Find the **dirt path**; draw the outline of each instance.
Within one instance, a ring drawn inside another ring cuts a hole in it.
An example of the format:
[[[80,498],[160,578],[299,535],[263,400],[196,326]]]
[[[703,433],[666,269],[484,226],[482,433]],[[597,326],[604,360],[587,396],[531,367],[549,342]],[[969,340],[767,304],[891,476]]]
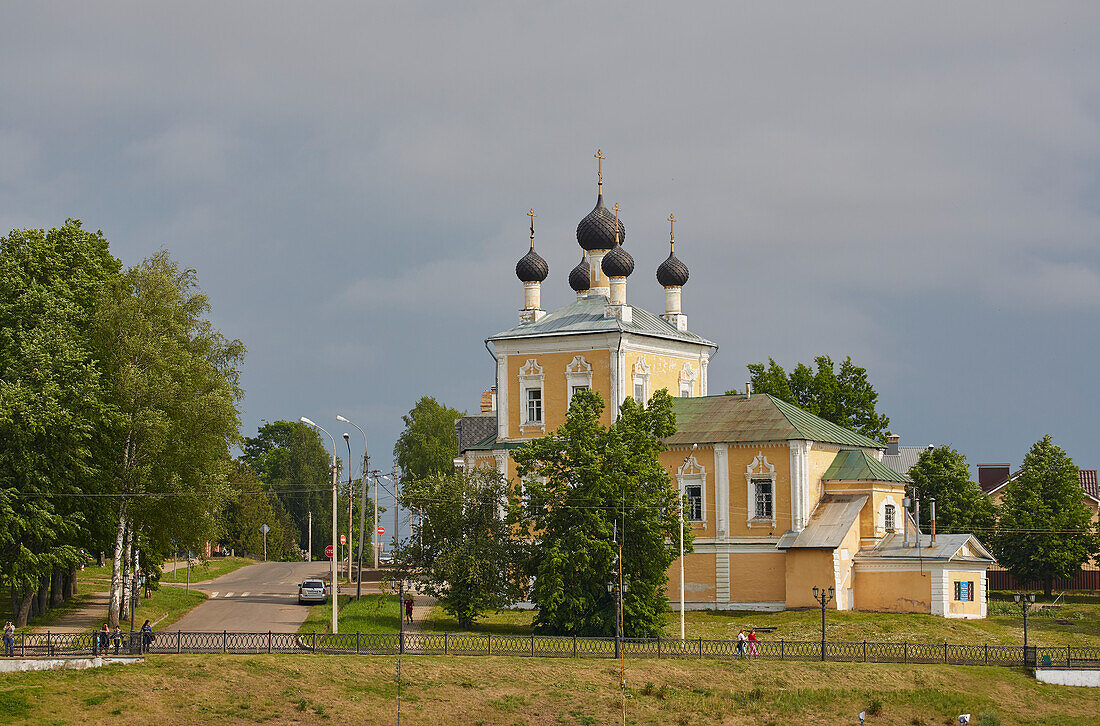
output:
[[[38,633],[66,631],[85,631],[98,630],[106,621],[109,593],[105,592],[99,592],[82,595],[85,599],[79,608],[67,613],[53,622],[47,625],[34,626],[30,632]]]
[[[432,608],[436,606],[437,602],[436,598],[427,595],[419,594],[414,594],[413,619],[411,624],[406,622],[405,627],[405,631],[410,633],[421,632],[424,624]],[[402,608],[402,616],[404,616],[404,612]]]

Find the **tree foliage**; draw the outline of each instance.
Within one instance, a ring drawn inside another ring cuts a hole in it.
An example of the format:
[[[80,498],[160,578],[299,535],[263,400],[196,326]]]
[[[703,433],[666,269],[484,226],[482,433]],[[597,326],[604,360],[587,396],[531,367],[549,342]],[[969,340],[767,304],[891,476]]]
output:
[[[1035,444],[1025,457],[1019,475],[1007,483],[999,511],[999,520],[993,544],[998,561],[1021,582],[1038,580],[1042,582],[1047,595],[1051,595],[1053,579],[1072,577],[1086,560],[1100,549],[1100,541],[1083,498],[1077,467],[1066,453],[1048,435]]]
[[[263,424],[255,437],[246,437],[242,443],[243,460],[271,492],[278,498],[295,524],[300,545],[304,548],[309,538],[309,513],[312,512],[314,548],[321,547],[331,543],[332,484],[331,455],[318,432],[302,422],[277,421]]]
[[[479,468],[467,473],[433,474],[406,481],[401,500],[406,507],[416,510],[421,515],[409,538],[400,549],[397,558],[407,570],[410,578],[420,582],[423,590],[438,598],[443,609],[454,616],[461,627],[467,628],[488,609],[504,607],[522,597],[517,569],[519,549],[508,524],[503,505],[508,495],[508,482],[494,469]]]
[[[977,534],[981,540],[988,541],[991,536],[995,519],[995,508],[977,484],[970,479],[969,470],[964,456],[952,447],[946,445],[923,451],[909,472],[915,492],[924,502],[935,497],[937,514],[937,528],[943,532],[972,532]],[[925,505],[921,510],[921,524],[925,527],[930,526],[931,508]]]
[[[855,365],[848,356],[837,371],[830,356],[822,355],[815,358],[816,371],[800,362],[789,375],[774,359],[769,358],[768,364],[756,363],[747,365],[754,392],[767,393],[841,426],[880,441],[884,439],[888,430],[889,418],[875,411],[878,395],[867,379],[866,369]],[[728,390],[727,395],[737,393]]]
[[[624,634],[629,637],[650,637],[660,633],[668,607],[666,595],[667,570],[678,555],[678,492],[657,456],[663,448],[662,439],[675,432],[675,419],[667,390],[656,391],[646,407],[626,398],[617,421],[605,428],[599,422],[604,403],[598,393],[585,390],[573,395],[565,423],[552,435],[531,441],[512,453],[523,481],[522,495],[515,510],[520,530],[532,533],[525,572],[535,579],[530,596],[538,609],[534,624],[537,632],[606,636],[616,634],[616,597],[607,586],[618,581],[616,564],[622,544],[622,577],[626,587],[623,602]],[[685,542],[690,552],[691,532],[685,525]]]
[[[405,427],[394,446],[393,453],[397,464],[402,470],[402,481],[407,484],[409,480],[450,472],[453,468],[453,460],[458,454],[458,444],[454,426],[457,419],[463,416],[462,412],[439,403],[432,397],[425,396],[420,398],[406,416],[401,416]]]
[[[222,541],[239,554],[244,554],[259,558],[264,554],[264,536],[260,528],[266,524],[270,529],[266,538],[267,559],[274,561],[301,561],[301,553],[298,547],[298,528],[275,495],[264,488],[244,462],[237,462],[234,480],[235,491],[230,495],[225,508],[225,533]]]

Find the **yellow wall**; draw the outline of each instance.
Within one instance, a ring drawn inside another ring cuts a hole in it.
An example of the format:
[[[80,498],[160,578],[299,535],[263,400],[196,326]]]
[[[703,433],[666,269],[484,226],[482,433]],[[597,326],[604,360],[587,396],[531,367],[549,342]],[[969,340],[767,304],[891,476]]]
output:
[[[624,354],[625,362],[625,394],[632,397],[635,366],[639,358],[644,358],[649,368],[648,396],[661,389],[666,389],[671,397],[680,397],[680,375],[684,364],[688,362],[695,374],[692,396],[701,396],[702,375],[697,358],[662,355],[626,350]]]
[[[611,400],[610,379],[610,350],[589,350],[535,355],[507,355],[508,438],[537,438],[548,434],[564,423],[571,395],[567,385],[566,368],[576,355],[581,355],[592,367],[592,389],[600,394],[606,404]],[[535,428],[519,429],[526,401],[521,400],[519,372],[531,358],[543,369],[543,419],[545,431]],[[601,420],[602,425],[611,425],[610,409],[605,407]]]
[[[867,494],[869,499],[860,513],[860,536],[865,539],[877,539],[885,536],[884,523],[881,514],[886,501],[891,500],[895,507],[895,531],[903,531],[903,511],[904,485],[881,482],[854,481],[848,482],[832,482],[826,482],[825,489],[828,494]]]
[[[787,444],[777,446],[739,447],[731,446],[728,450],[729,478],[729,509],[730,535],[735,536],[778,536],[791,527],[790,476],[790,451]],[[745,471],[760,452],[775,469],[774,496],[773,506],[776,519],[775,530],[762,526],[749,527],[747,521],[750,505],[755,508],[755,502],[749,502],[748,487]]]
[[[691,532],[697,537],[714,537],[716,532],[715,485],[713,447],[702,445],[693,453],[696,463],[705,469],[705,492],[704,511],[705,523],[696,523],[691,525]],[[688,452],[681,450],[668,450],[659,453],[659,460],[669,473],[671,478],[673,487],[679,487],[678,472]],[[678,578],[678,565],[676,565],[676,572]]]
[[[831,465],[836,456],[836,451],[829,449],[818,449],[819,444],[815,444],[811,449],[808,456],[809,462],[809,500],[810,512],[807,512],[807,517],[811,515],[815,506],[825,491],[821,478]]]
[[[685,601],[692,602],[716,602],[716,554],[692,553],[685,555]],[[670,601],[678,602],[680,597],[679,559],[677,558],[668,572],[669,578],[667,589],[668,597]]]
[[[786,589],[785,572],[785,555],[779,551],[775,553],[733,553],[729,554],[730,564],[730,600],[739,602],[784,601]]]
[[[831,586],[835,587],[835,581],[832,550],[788,550],[786,554],[785,582],[786,604],[787,608],[810,607],[820,607],[819,603],[814,599],[812,589],[815,586],[827,588]],[[835,609],[835,600],[827,606]]]
[[[947,571],[947,577],[948,613],[980,617],[981,613],[981,581],[984,574],[976,572],[965,572]],[[955,583],[960,581],[973,583],[973,600],[967,601],[955,601]]]
[[[894,612],[931,613],[931,587],[932,575],[928,572],[875,572],[857,571],[854,573],[855,585],[854,592],[856,609],[869,611]]]

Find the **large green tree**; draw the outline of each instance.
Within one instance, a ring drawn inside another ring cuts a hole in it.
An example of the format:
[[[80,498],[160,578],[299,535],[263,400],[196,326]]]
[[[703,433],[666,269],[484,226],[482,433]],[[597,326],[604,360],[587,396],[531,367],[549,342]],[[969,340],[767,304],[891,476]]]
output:
[[[1009,570],[1019,582],[1041,581],[1046,595],[1051,595],[1054,579],[1072,577],[1086,560],[1100,549],[1100,540],[1091,520],[1091,515],[1083,500],[1077,467],[1066,453],[1047,435],[1033,446],[1024,459],[1020,474],[1006,485],[999,512],[999,519],[993,545],[998,561]]]
[[[469,628],[487,609],[504,607],[522,597],[518,567],[519,546],[512,534],[503,505],[508,495],[508,482],[494,469],[478,468],[468,473],[434,474],[407,481],[401,500],[406,507],[416,510],[420,517],[409,538],[400,549],[397,558],[408,572],[409,577],[419,582],[423,590],[438,598],[443,609],[455,617],[462,628]]]
[[[402,471],[402,482],[406,483],[411,479],[450,472],[453,468],[453,460],[458,454],[458,444],[454,426],[457,419],[463,416],[462,412],[439,403],[432,397],[420,397],[408,414],[401,417],[405,427],[400,435],[393,450],[395,461]]]
[[[822,355],[814,359],[816,370],[800,362],[789,374],[771,357],[767,363],[754,363],[747,366],[754,392],[770,394],[844,427],[880,441],[884,439],[888,430],[889,418],[876,411],[878,395],[868,380],[865,368],[855,365],[848,356],[837,371],[830,356]],[[737,392],[728,390],[727,395]]]
[[[530,441],[512,453],[523,482],[516,510],[520,530],[532,533],[525,571],[535,579],[530,596],[538,609],[534,623],[536,631],[546,633],[607,636],[616,633],[616,596],[609,592],[609,585],[618,585],[617,562],[622,547],[623,611],[624,634],[629,637],[651,637],[661,633],[667,606],[667,570],[678,555],[678,492],[658,458],[663,439],[675,432],[675,419],[668,391],[658,390],[644,407],[628,398],[621,407],[619,418],[607,428],[599,423],[604,404],[598,393],[586,390],[573,395],[565,423],[551,435]],[[691,535],[685,524],[685,541],[690,549]]]
[[[115,493],[120,495],[115,515],[114,560],[108,617],[111,623],[117,622],[125,584],[123,566],[133,573],[134,552],[144,546],[146,554],[166,551],[172,542],[196,550],[216,537],[217,521],[232,465],[228,448],[239,439],[239,367],[245,351],[241,341],[227,339],[208,322],[210,303],[199,287],[195,271],[181,267],[163,250],[136,266],[128,269],[97,311],[98,350],[101,355],[110,412],[109,423],[102,432],[102,457]]]
[[[82,557],[80,548],[93,548],[101,536],[102,499],[82,499],[70,495],[99,491],[100,468],[94,452],[96,433],[102,428],[106,414],[105,396],[90,329],[92,316],[112,281],[120,274],[120,263],[108,252],[108,243],[101,233],[84,231],[79,221],[68,220],[59,230],[14,230],[0,240],[0,547],[0,576],[11,588],[16,624],[24,625],[32,609],[32,594],[40,593],[33,605],[42,605],[44,588],[49,587],[51,606],[72,592],[75,566]]]
[[[995,508],[977,484],[970,479],[969,470],[964,456],[952,447],[945,445],[923,451],[909,472],[916,495],[926,502],[933,497],[936,501],[938,531],[946,532],[973,532],[986,542],[992,537],[995,520]],[[925,505],[921,510],[921,523],[925,528],[930,524],[931,508]]]
[[[331,543],[332,484],[331,455],[319,433],[311,427],[299,421],[277,421],[263,424],[255,437],[246,437],[242,443],[243,459],[269,490],[276,495],[296,525],[300,546],[304,548],[309,540],[309,520],[312,512],[314,550]]]
[[[259,557],[263,556],[265,539],[261,527],[266,524],[269,528],[266,537],[266,552],[268,561],[301,561],[301,553],[298,547],[298,528],[275,495],[266,489],[244,462],[237,462],[234,479],[234,488],[229,497],[224,511],[225,529],[223,542],[239,553]]]

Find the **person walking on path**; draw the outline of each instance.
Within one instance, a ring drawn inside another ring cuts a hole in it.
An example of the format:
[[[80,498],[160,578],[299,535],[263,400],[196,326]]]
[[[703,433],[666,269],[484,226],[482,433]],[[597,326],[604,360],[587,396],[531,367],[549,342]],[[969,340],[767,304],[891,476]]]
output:
[[[413,614],[414,602],[412,596],[408,595],[404,602],[406,621],[407,623],[412,624],[413,620]]]
[[[751,629],[748,636],[749,650],[749,657],[754,658],[758,656],[758,650],[757,646],[758,640],[754,629]]]
[[[737,639],[737,646],[736,653],[738,658],[744,658],[745,654],[747,638],[743,629],[741,629],[738,634]]]
[[[147,618],[141,627],[141,639],[142,647],[141,651],[143,654],[148,652],[151,645],[154,642],[155,638],[152,628],[148,619]]]
[[[15,628],[12,622],[9,619],[5,624],[3,631],[3,639],[5,651],[5,656],[14,657],[14,638]]]

